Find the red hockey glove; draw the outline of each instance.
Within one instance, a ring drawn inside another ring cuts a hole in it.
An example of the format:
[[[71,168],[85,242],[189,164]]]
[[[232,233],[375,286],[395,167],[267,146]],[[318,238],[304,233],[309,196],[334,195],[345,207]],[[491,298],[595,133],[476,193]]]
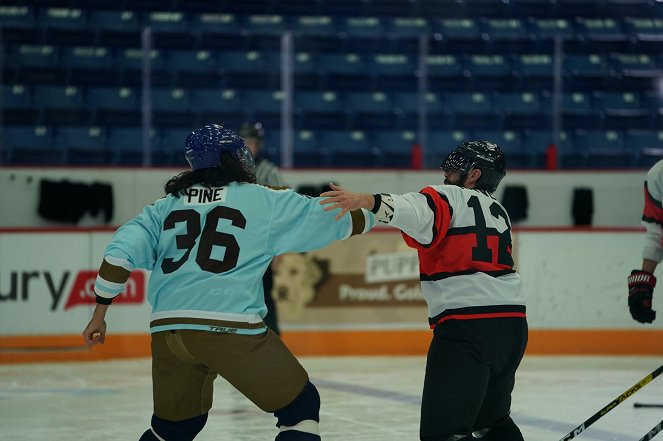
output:
[[[652,308],[653,289],[656,284],[656,278],[653,274],[646,271],[638,270],[633,270],[628,277],[628,287],[629,291],[628,302],[629,309],[633,319],[641,323],[652,323],[656,317],[656,313]]]

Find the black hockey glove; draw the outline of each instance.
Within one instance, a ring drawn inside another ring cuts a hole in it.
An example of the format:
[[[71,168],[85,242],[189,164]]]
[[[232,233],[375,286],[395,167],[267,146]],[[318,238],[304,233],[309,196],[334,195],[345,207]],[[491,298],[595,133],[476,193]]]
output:
[[[635,320],[641,323],[652,323],[656,317],[656,313],[652,308],[653,289],[656,284],[656,278],[653,274],[646,271],[638,270],[633,270],[628,277],[628,290],[629,288],[628,304],[631,315]]]

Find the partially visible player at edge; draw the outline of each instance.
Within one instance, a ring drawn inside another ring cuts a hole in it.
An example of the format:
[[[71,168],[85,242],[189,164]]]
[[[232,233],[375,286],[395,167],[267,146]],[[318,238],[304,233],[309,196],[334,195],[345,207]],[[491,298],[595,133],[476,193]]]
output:
[[[421,287],[429,308],[429,322],[434,334],[428,352],[421,411],[420,440],[425,441],[473,441],[473,433],[485,441],[523,441],[522,433],[510,417],[511,394],[515,383],[515,373],[524,354],[528,334],[525,311],[525,298],[519,274],[513,269],[511,226],[506,210],[492,195],[506,173],[506,160],[500,148],[491,142],[473,141],[460,144],[441,164],[446,185],[430,185],[418,193],[394,194],[383,193],[372,195],[336,189],[322,194],[321,204],[327,204],[330,210],[341,208],[340,217],[350,210],[364,208],[376,214],[378,222],[400,229],[406,244],[418,251]]]
[[[97,305],[83,335],[88,344],[104,343],[106,335],[105,314],[114,297],[121,293],[131,271],[136,268],[152,270],[148,288],[148,300],[151,305],[152,369],[154,412],[149,429],[141,436],[140,441],[192,441],[205,425],[212,402],[213,380],[220,375],[264,411],[275,413],[279,430],[276,441],[321,441],[318,428],[320,399],[317,389],[309,380],[308,374],[278,336],[266,327],[263,321],[266,311],[262,286],[262,276],[273,257],[282,253],[309,251],[369,230],[375,224],[369,211],[353,211],[338,222],[319,205],[320,198],[310,198],[288,190],[276,190],[255,184],[255,166],[251,154],[239,136],[219,125],[208,125],[192,132],[185,140],[185,156],[192,169],[172,178],[165,186],[166,196],[145,207],[142,213],[119,228],[106,248],[95,286]]]
[[[642,223],[647,230],[642,250],[643,259],[641,269],[634,269],[627,278],[628,292],[628,305],[631,316],[640,323],[652,323],[656,317],[656,312],[652,309],[653,291],[657,280],[653,273],[658,265],[663,259],[663,160],[660,160],[649,169],[644,186],[644,209],[642,217]]]

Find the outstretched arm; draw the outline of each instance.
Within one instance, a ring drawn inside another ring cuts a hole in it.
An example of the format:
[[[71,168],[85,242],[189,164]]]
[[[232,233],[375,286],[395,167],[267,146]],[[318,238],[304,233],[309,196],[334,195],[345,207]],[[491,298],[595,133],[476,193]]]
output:
[[[365,193],[352,192],[339,187],[332,183],[329,184],[332,191],[328,191],[321,194],[320,197],[325,198],[319,203],[323,205],[328,205],[323,209],[326,211],[330,211],[338,209],[341,210],[335,218],[337,220],[341,219],[347,212],[363,208],[370,211],[374,210],[375,200],[374,195]]]

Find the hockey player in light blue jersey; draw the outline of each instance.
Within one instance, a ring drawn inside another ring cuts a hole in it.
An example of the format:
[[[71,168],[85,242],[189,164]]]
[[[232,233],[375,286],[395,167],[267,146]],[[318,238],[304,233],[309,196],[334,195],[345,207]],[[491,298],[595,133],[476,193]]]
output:
[[[105,251],[95,286],[97,304],[91,320],[83,332],[86,342],[91,345],[104,342],[106,334],[105,314],[114,297],[120,294],[133,268],[152,270],[148,287],[148,299],[152,307],[150,328],[152,339],[154,413],[151,426],[141,437],[140,441],[175,440],[193,440],[205,424],[212,401],[212,384],[217,374],[222,376],[264,411],[275,413],[279,430],[276,441],[319,441],[319,395],[304,369],[277,335],[267,329],[262,320],[266,313],[261,277],[273,257],[283,253],[309,251],[370,230],[374,224],[374,216],[364,209],[349,213],[339,222],[319,204],[320,199],[306,197],[289,190],[277,190],[255,184],[255,168],[251,154],[240,137],[219,125],[209,125],[193,131],[185,141],[185,156],[192,169],[172,178],[165,186],[165,197],[144,208],[143,212],[119,228]]]

